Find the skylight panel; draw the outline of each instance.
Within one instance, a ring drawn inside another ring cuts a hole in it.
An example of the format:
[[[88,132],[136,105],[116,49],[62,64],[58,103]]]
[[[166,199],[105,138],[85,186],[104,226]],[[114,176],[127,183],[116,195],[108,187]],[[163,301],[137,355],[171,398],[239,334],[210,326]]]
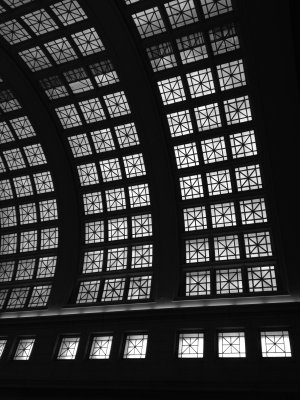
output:
[[[101,300],[105,302],[118,301],[122,300],[124,295],[125,282],[125,278],[115,278],[113,279],[109,279],[105,280],[104,286],[102,294],[102,298]]]
[[[12,45],[25,41],[31,37],[31,36],[22,26],[17,20],[14,19],[1,24],[0,25],[0,33],[9,44]]]
[[[153,7],[153,8],[142,11],[138,13],[132,15],[133,20],[137,28],[141,38],[149,37],[166,31],[166,29],[160,13],[158,7]]]
[[[225,236],[219,236],[214,238],[215,260],[218,261],[237,259],[240,257],[240,253],[238,237],[237,235],[229,235]]]
[[[217,137],[219,138],[208,139],[204,141],[201,142],[202,153],[205,165],[206,164],[218,162],[219,162],[227,160],[227,154],[225,142],[224,137]]]
[[[195,175],[181,177],[179,178],[181,193],[182,199],[185,200],[203,197],[204,195],[203,189],[202,178],[200,174]]]
[[[267,218],[266,207],[265,202],[263,198],[258,198],[260,199],[256,199],[244,200],[240,201],[240,209],[242,221],[243,224],[247,224],[262,223],[267,222]]]
[[[128,124],[116,126],[114,129],[118,140],[119,145],[121,148],[125,148],[138,145],[140,144],[135,125],[134,123],[128,123]]]
[[[94,87],[92,83],[84,69],[84,68],[80,67],[82,68],[78,68],[65,72],[64,75],[71,89],[74,94],[79,93],[85,92],[93,89]]]
[[[128,295],[127,299],[130,300],[145,300],[150,298],[152,277],[149,275],[145,275],[147,276],[131,277],[129,283]]]
[[[246,85],[246,82],[243,62],[242,60],[238,60],[222,64],[217,66],[218,77],[219,79],[220,87],[222,91]]]
[[[150,204],[150,196],[148,184],[141,184],[139,185],[129,186],[128,189],[129,193],[130,205],[132,208],[139,207],[149,206]]]
[[[203,12],[206,19],[209,18],[226,13],[227,13],[233,10],[231,0],[200,0],[201,2]]]
[[[89,99],[79,102],[79,105],[81,109],[84,116],[86,122],[89,123],[105,120],[106,118],[105,114],[99,99],[97,98],[92,98],[94,99]]]
[[[23,139],[34,136],[36,135],[34,129],[31,124],[29,120],[26,116],[23,116],[10,120],[10,122],[18,138],[19,139]]]
[[[61,64],[75,59],[77,58],[77,56],[74,50],[66,37],[62,37],[47,43],[45,43],[45,46],[48,51],[54,60],[57,64]]]
[[[6,262],[2,262],[0,265],[0,282],[8,282],[12,280],[12,274],[13,276],[15,262],[13,261],[10,261]]]
[[[239,191],[243,191],[261,189],[262,187],[262,182],[260,168],[258,164],[256,165],[246,166],[242,167],[238,167],[235,169],[235,173],[237,186],[237,190]]]
[[[236,224],[236,216],[234,204],[233,202],[229,202],[231,203],[212,204],[211,207],[211,213],[212,227],[215,228],[220,228],[237,225]]]
[[[74,104],[68,104],[70,105],[63,106],[55,109],[55,110],[60,121],[64,129],[66,129],[78,126],[82,124],[80,117]]]
[[[242,358],[246,357],[245,340],[245,336],[244,332],[218,332],[218,356],[222,358]]]
[[[17,220],[16,211],[15,207],[6,207],[0,209],[0,224],[1,228],[9,227],[18,225],[17,224]]]
[[[199,161],[197,149],[195,143],[186,143],[188,144],[177,145],[179,146],[174,146],[174,149],[177,167],[179,169],[185,168],[192,167],[199,165]]]
[[[18,280],[25,280],[32,279],[34,273],[35,267],[35,259],[27,259],[23,260],[19,260],[17,270],[15,279]]]
[[[92,150],[87,136],[86,134],[81,134],[73,136],[72,136],[68,138],[68,139],[74,158],[86,156],[92,154]]]
[[[202,70],[189,73],[187,75],[186,74],[190,92],[192,98],[194,98],[215,93],[214,82],[210,68],[207,68]]]
[[[164,105],[172,104],[178,102],[180,102],[186,100],[186,96],[184,90],[182,81],[180,76],[176,76],[176,77],[171,78],[161,81],[158,82],[158,86],[161,96]]]
[[[0,201],[7,200],[7,199],[11,199],[13,198],[13,194],[10,182],[8,179],[6,179],[0,181]]]
[[[176,41],[181,59],[183,64],[187,64],[193,62],[199,61],[208,57],[207,51],[203,35],[200,31],[189,35],[178,38]]]
[[[45,285],[41,286],[37,286],[33,287],[33,289],[28,306],[28,307],[32,308],[45,307],[47,306],[51,291],[52,286],[50,285]]]
[[[41,250],[52,249],[57,248],[58,246],[58,238],[59,240],[58,232],[58,228],[56,227],[54,228],[52,228],[42,229],[41,232],[40,246]]]
[[[190,112],[187,110],[182,110],[184,111],[180,111],[170,114],[168,114],[167,117],[168,122],[171,135],[173,137],[181,136],[193,133],[193,128],[191,120]]]
[[[197,207],[189,208],[183,210],[184,224],[185,231],[187,231],[202,230],[207,228],[207,219],[205,206],[201,206]]]
[[[10,90],[2,90],[0,93],[0,109],[5,113],[20,109],[21,107],[18,101]]]
[[[14,170],[21,169],[26,167],[21,151],[19,148],[16,148],[14,149],[3,151],[3,154],[6,161],[10,170]]]
[[[250,121],[252,120],[252,116],[251,111],[250,104],[248,96],[243,96],[245,97],[241,97],[224,101],[224,105],[227,123],[228,125]]]
[[[27,65],[32,72],[34,72],[45,69],[52,66],[52,64],[42,49],[38,46],[32,48],[24,50],[20,52],[19,53],[20,56]]]
[[[139,268],[148,268],[152,267],[153,253],[153,245],[151,244],[146,244],[142,245],[132,246],[131,263],[132,263],[131,267],[134,269]]]
[[[175,0],[164,4],[167,12],[171,25],[173,29],[177,28],[197,22],[198,18],[197,14],[193,0]]]
[[[101,87],[113,84],[119,82],[119,79],[117,74],[110,60],[103,60],[105,61],[100,61],[96,63],[89,66],[98,86]]]
[[[248,267],[248,277],[249,291],[257,293],[258,292],[269,292],[276,291],[277,289],[276,277],[275,270],[274,266],[261,266],[257,267]]]
[[[239,48],[239,41],[234,24],[230,24],[221,27],[217,27],[210,30],[209,33],[211,44],[214,55],[222,54],[228,52],[233,51]]]
[[[139,154],[134,154],[126,156],[123,157],[123,160],[125,169],[126,177],[130,178],[138,176],[142,176],[146,174],[145,166],[143,158],[143,156],[140,152]]]
[[[108,240],[110,241],[123,240],[128,239],[128,225],[127,218],[125,217],[120,217],[122,218],[109,219],[108,222]]]
[[[44,9],[40,9],[35,11],[34,11],[23,16],[21,16],[22,19],[33,32],[37,35],[41,35],[52,31],[58,29],[58,27],[56,23]]]
[[[238,133],[230,135],[230,140],[232,153],[232,157],[236,159],[236,158],[240,158],[244,157],[253,156],[257,155],[257,147],[256,142],[255,135],[253,130],[249,131],[243,132],[242,133]]]
[[[53,76],[51,76],[40,80],[41,87],[44,89],[46,94],[50,100],[52,100],[67,96],[69,95],[69,94],[61,78],[57,75]]]
[[[92,132],[90,133],[97,153],[101,153],[109,151],[115,150],[115,147],[112,134],[110,129],[106,128],[101,130]]]
[[[99,213],[103,212],[103,210],[102,197],[101,192],[94,192],[92,193],[87,193],[83,194],[83,200],[85,213],[86,215]]]
[[[77,166],[78,173],[81,185],[82,186],[86,186],[95,184],[99,183],[99,179],[97,169],[95,164],[93,163],[88,163],[90,164],[86,164]]]
[[[94,222],[89,222],[85,224],[85,243],[88,244],[103,242],[104,238],[104,222],[102,221],[92,221]]]
[[[92,280],[94,281],[89,281],[81,282],[78,293],[76,302],[80,304],[92,303],[97,301],[97,298],[100,286],[100,281],[98,280]]]
[[[4,2],[12,8],[16,8],[28,3],[32,2],[34,0],[3,0]]]
[[[9,300],[7,304],[7,309],[19,309],[24,307],[28,296],[29,290],[28,286],[23,288],[13,288],[10,295]],[[25,357],[26,352],[25,350],[27,346],[24,349],[21,345],[20,353],[22,349],[22,351],[23,357]],[[31,349],[31,346],[28,348]],[[26,359],[28,358],[23,358]]]
[[[229,170],[221,170],[223,171],[218,171],[208,172],[206,175],[209,195],[217,195],[231,193],[232,191],[231,180]]]
[[[64,26],[73,24],[80,21],[87,19],[87,17],[85,13],[79,4],[76,0],[70,0],[68,1],[64,0],[66,1],[61,1],[54,4],[50,6],[51,9],[56,15],[60,21]]]
[[[152,218],[151,214],[144,214],[142,215],[138,215],[132,216],[132,222],[131,220],[132,226],[132,236],[133,238],[137,238],[151,236],[152,234]]]
[[[123,270],[127,268],[128,252],[128,251],[127,247],[120,247],[116,248],[108,249],[107,256],[107,266],[106,270],[108,271],[112,271]]]
[[[19,206],[19,212],[20,220],[20,224],[28,224],[35,223],[37,222],[37,218],[36,207],[35,203],[31,203],[27,204],[23,204]]]
[[[125,94],[122,90],[121,92],[114,93],[103,96],[106,105],[109,113],[110,117],[113,118],[129,114],[131,113],[129,105],[126,98]]]
[[[37,249],[37,244],[38,234],[37,230],[31,230],[33,231],[29,231],[21,232],[20,239],[20,252],[29,252],[36,251]]]
[[[5,121],[0,121],[0,144],[5,144],[3,143],[11,142],[15,140],[13,135],[8,125]]]
[[[188,272],[186,275],[186,288],[185,286],[187,296],[203,296],[209,295],[211,291],[210,286],[210,275],[209,271],[200,271],[196,272]]]
[[[31,182],[30,176],[26,175],[28,176],[22,176],[14,178],[13,179],[15,190],[18,197],[23,197],[33,195],[33,190]]]
[[[233,294],[242,293],[243,289],[241,269],[222,269],[216,271],[216,293],[219,294]]]
[[[54,187],[51,175],[52,174],[48,171],[45,172],[37,173],[33,175],[33,177],[35,185],[36,190],[38,194],[52,192],[54,191]]]
[[[118,180],[122,179],[122,174],[118,158],[113,158],[115,159],[101,160],[99,163],[103,181],[106,182]]]
[[[42,222],[46,221],[50,221],[54,220],[58,218],[57,203],[55,199],[50,199],[52,200],[48,200],[40,201],[39,204],[40,214],[40,218]]]
[[[57,257],[55,256],[48,256],[46,257],[40,257],[39,261],[36,278],[50,278],[54,276],[56,267]]]
[[[155,72],[166,69],[175,67],[177,64],[175,56],[174,51],[170,42],[163,42],[165,43],[160,43],[147,48],[147,52],[153,71]]]
[[[270,233],[268,232],[257,232],[253,233],[246,233],[245,232],[244,237],[246,256],[247,258],[266,257],[271,256],[273,255],[272,250]]]
[[[124,188],[115,188],[113,189],[107,190],[105,191],[106,203],[107,211],[114,211],[119,210],[126,209],[126,199],[125,192]]]
[[[10,234],[4,234],[0,236],[0,255],[14,254],[16,252],[17,242],[17,235],[16,233],[12,233]]]
[[[84,254],[83,269],[83,274],[101,272],[103,267],[103,250],[99,250],[95,251],[91,251]]]
[[[46,164],[47,162],[42,146],[38,143],[35,144],[26,146],[23,148],[28,162],[30,166],[34,166]]]
[[[94,28],[90,28],[85,30],[71,35],[71,36],[78,47],[78,48],[83,56],[85,56],[97,53],[105,50],[104,46],[98,34]]]

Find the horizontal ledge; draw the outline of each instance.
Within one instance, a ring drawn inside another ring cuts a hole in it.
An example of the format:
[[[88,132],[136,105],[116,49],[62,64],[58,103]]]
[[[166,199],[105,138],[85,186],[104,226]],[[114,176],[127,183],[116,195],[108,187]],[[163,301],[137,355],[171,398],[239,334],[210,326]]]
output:
[[[214,307],[227,306],[244,306],[251,305],[295,303],[300,302],[300,294],[295,295],[287,295],[265,296],[234,298],[203,299],[187,300],[176,300],[172,301],[167,299],[161,299],[155,302],[143,303],[106,305],[81,307],[55,308],[50,308],[46,310],[41,310],[6,312],[0,315],[0,319],[7,319],[26,318],[58,316],[93,314],[119,312],[125,312],[147,310],[160,310],[169,309],[192,308]]]

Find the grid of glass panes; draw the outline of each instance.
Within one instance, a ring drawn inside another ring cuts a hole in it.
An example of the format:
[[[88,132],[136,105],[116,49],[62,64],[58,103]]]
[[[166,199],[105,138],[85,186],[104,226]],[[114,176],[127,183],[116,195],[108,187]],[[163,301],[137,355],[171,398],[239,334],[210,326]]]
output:
[[[3,112],[0,118],[0,225],[1,229],[0,244],[0,309],[12,311],[17,309],[46,307],[51,291],[51,285],[56,265],[56,252],[58,245],[58,211],[56,197],[52,178],[42,146],[38,141],[38,134],[23,111],[18,101],[7,88],[2,79],[0,85],[0,106]],[[13,116],[10,111],[14,111]]]
[[[126,336],[125,343],[123,358],[128,359],[142,359],[146,358],[147,345],[148,339],[148,335],[146,334],[132,334]]]
[[[154,1],[150,4],[139,4],[136,12],[134,7],[124,7],[124,12],[128,13],[145,50],[145,55],[153,72],[153,79],[167,118],[169,143],[174,152],[179,178],[186,252],[185,256],[186,266],[198,268],[195,272],[187,272],[184,295],[189,296],[236,294],[277,291],[277,285],[274,267],[251,265],[244,274],[240,268],[231,268],[242,261],[250,265],[254,258],[260,262],[267,258],[274,262],[271,231],[255,232],[256,225],[268,222],[265,201],[263,197],[263,181],[262,172],[255,158],[258,154],[256,140],[257,134],[252,113],[252,100],[248,92],[244,61],[241,55],[239,39],[236,26],[232,21],[233,6],[231,0],[222,1],[202,0],[198,3],[192,0]],[[219,262],[226,262],[224,269],[215,270],[211,281],[210,265]],[[219,231],[224,229],[231,230],[228,234],[220,235]],[[209,25],[201,25],[201,21],[209,19]],[[170,35],[160,36],[164,31]],[[222,16],[222,20],[217,18],[218,14]]]
[[[15,351],[14,358],[12,359],[16,360],[20,360],[25,361],[29,360],[30,357],[32,352],[35,341],[35,339],[33,338],[23,338],[19,340],[17,347]]]
[[[242,358],[246,357],[245,340],[245,336],[244,332],[218,332],[218,356],[221,358]]]
[[[32,73],[39,71],[39,83],[42,90],[49,99],[62,129],[62,134],[72,153],[82,192],[84,213],[86,217],[85,232],[85,243],[90,251],[85,251],[81,280],[74,301],[83,305],[96,301],[142,301],[150,298],[151,270],[142,275],[138,268],[152,268],[152,244],[146,244],[144,240],[150,240],[152,235],[152,217],[150,213],[150,194],[138,132],[132,117],[126,94],[122,89],[117,72],[102,41],[102,37],[90,23],[82,6],[78,1],[65,0],[58,2],[53,1],[49,7],[41,8],[39,4],[29,13],[10,21],[4,26],[0,25],[0,33],[10,44],[21,43],[18,54]],[[86,254],[104,252],[103,267],[86,267]],[[12,41],[8,31],[18,29],[22,27],[22,41],[20,32]],[[64,25],[73,25],[71,34],[63,36],[61,32]],[[99,283],[103,272],[111,274],[111,278]],[[117,278],[119,273],[126,276],[126,294],[123,290],[124,278]],[[94,280],[89,280],[87,275],[92,271],[98,275]],[[44,40],[43,35],[51,31],[51,40]],[[60,65],[60,72],[52,73],[54,65]],[[117,296],[109,293],[119,287]],[[125,217],[114,217],[122,210]],[[76,60],[77,65],[74,69],[69,63]],[[60,103],[57,107],[54,102],[59,99]],[[118,121],[122,116],[122,124]],[[89,56],[87,63],[85,56]]]
[[[204,347],[204,334],[202,333],[181,333],[180,335],[179,333],[178,352],[178,358],[201,358],[203,357]]]
[[[59,351],[58,349],[57,359],[60,360],[74,360],[76,357],[80,339],[79,337],[63,337],[60,342]]]
[[[263,357],[292,357],[289,335],[288,331],[279,330],[277,331],[267,331],[261,332],[261,348]]]

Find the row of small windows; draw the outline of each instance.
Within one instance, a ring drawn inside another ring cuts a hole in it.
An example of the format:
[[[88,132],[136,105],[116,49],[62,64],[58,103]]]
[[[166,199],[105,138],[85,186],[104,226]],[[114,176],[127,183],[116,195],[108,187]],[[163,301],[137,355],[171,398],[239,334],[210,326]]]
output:
[[[217,236],[213,238],[213,242],[212,244],[208,238],[202,238],[190,239],[186,241],[186,259],[187,263],[198,263],[211,261],[212,258],[216,261],[221,261],[238,259],[242,257],[241,252],[245,254],[246,258],[253,258],[268,257],[273,255],[271,243],[271,237],[269,232],[252,232],[250,233],[245,233],[242,235],[229,235]],[[214,257],[211,254],[213,251]]]
[[[70,38],[62,37],[47,43],[45,43],[43,47],[37,46],[19,52],[20,56],[27,65],[30,70],[34,72],[51,67],[56,64],[57,65],[65,63],[77,59],[81,56],[87,56],[104,51],[105,50],[101,40],[94,28],[92,27],[76,33],[72,34]]]
[[[33,203],[20,204],[19,206],[15,207],[16,206],[11,206],[3,208],[0,208],[0,228],[8,227],[17,226],[19,222],[22,225],[36,223],[39,221],[43,222],[47,221],[56,220],[58,217],[56,199],[48,200],[41,201],[37,204]],[[16,209],[18,207],[18,213]]]
[[[289,334],[287,330],[260,331],[260,353],[263,358],[287,358],[292,356]],[[247,357],[245,332],[241,331],[217,332],[217,354],[219,358],[243,358]],[[177,341],[177,358],[182,359],[192,359],[205,357],[205,340],[204,333],[200,332],[187,332],[178,334]],[[149,335],[146,333],[135,333],[125,335],[122,347],[122,352],[121,357],[124,359],[145,359],[150,354],[147,350]],[[100,334],[92,337],[89,344],[89,349],[85,357],[91,360],[106,360],[110,358],[113,344],[113,335],[109,334]],[[78,358],[78,351],[80,343],[80,337],[72,336],[60,337],[56,350],[55,355],[56,360],[74,360]],[[12,356],[12,360],[21,360],[25,361],[30,359],[36,340],[34,337],[18,338]],[[0,339],[0,358],[4,358],[5,350],[7,343],[7,339]]]
[[[114,93],[103,96],[103,98],[107,111],[105,113],[102,103],[99,98],[93,98],[84,100],[78,103],[79,107],[84,119],[84,122],[88,124],[102,121],[107,119],[107,112],[110,118],[114,118],[129,114],[131,113],[124,91]],[[76,107],[74,104],[69,104],[55,109],[55,110],[63,128],[66,129],[82,125],[83,123]]]
[[[42,308],[46,307],[48,302],[51,291],[52,285],[46,284],[41,285],[21,287],[17,287],[10,289],[0,289],[0,309],[5,309],[6,311],[17,310],[25,308]]]
[[[232,11],[232,7],[231,0],[200,0],[200,2],[197,0],[176,0],[164,3],[164,9],[162,8],[155,7],[141,11],[132,15],[133,20],[142,39],[165,32],[167,29],[166,27],[170,24],[173,30],[175,29],[198,22],[204,15],[204,19],[209,18]],[[166,12],[168,19],[168,21],[161,16]],[[201,5],[201,10],[199,6],[199,5]]]
[[[268,222],[267,221],[266,209],[264,199],[260,198],[256,199],[243,200],[239,201],[238,210],[234,202],[228,202],[215,204],[211,204],[209,208],[204,206],[183,209],[185,230],[188,231],[200,230],[214,228],[221,228],[235,226],[238,224],[237,219],[241,215],[241,221],[243,225],[248,224]]]
[[[31,124],[29,120],[26,116],[21,116],[16,118],[5,121],[0,121],[0,144],[2,144],[15,141],[17,139],[21,140],[26,139],[32,137],[36,135],[34,129]]]
[[[180,59],[182,64],[187,64],[203,60],[209,57],[210,50],[215,56],[239,49],[239,41],[234,24],[229,24],[219,27],[215,27],[208,32],[210,43],[210,49],[206,44],[204,35],[200,32],[196,32],[176,39],[176,46],[175,50],[171,42],[164,42],[147,47],[147,54],[152,68],[154,72],[176,67],[178,63],[175,52],[179,52]],[[245,79],[243,66],[242,62],[235,61],[235,62],[223,64],[218,66],[217,72],[219,79],[219,84],[222,91],[234,87],[242,86]],[[194,74],[188,78],[193,79]],[[201,70],[203,75],[205,70]]]
[[[89,65],[89,70],[83,67],[79,67],[75,69],[69,70],[63,73],[63,78],[57,75],[51,76],[40,80],[41,85],[49,99],[52,100],[68,96],[71,93],[76,94],[85,92],[101,87],[114,84],[120,81],[110,60],[105,60]],[[91,80],[90,73],[93,75]],[[66,79],[67,85],[64,82]]]
[[[24,231],[16,233],[1,234],[0,239],[0,255],[6,255],[19,253],[31,252],[41,250],[53,249],[58,247],[58,240],[59,238],[57,226],[52,228],[46,228],[38,230],[37,229],[28,231]]]
[[[103,280],[94,280],[81,282],[78,290],[77,301],[76,299],[77,304],[82,304],[100,302],[115,302],[127,300],[131,301],[150,300],[152,276],[148,275],[144,275],[142,276],[137,276],[124,278],[111,278]]]
[[[22,169],[27,167],[27,162],[30,167],[46,164],[47,162],[46,158],[41,145],[38,143],[36,143],[31,145],[25,146],[21,149],[19,148],[15,148],[7,150],[2,151],[3,156],[9,169],[9,170],[13,170]],[[23,156],[24,153],[26,157],[26,162]]]
[[[103,249],[99,249],[85,252],[84,257],[82,273],[85,274],[116,271],[123,271],[130,267],[131,269],[150,268],[152,267],[153,257],[153,244],[141,244],[128,247],[126,246]]]
[[[0,262],[0,283],[15,281],[25,281],[33,279],[44,279],[51,278],[54,276],[57,260],[57,256],[48,256],[50,255],[37,258],[29,258],[16,260],[12,260],[4,261]]]
[[[246,84],[242,60],[239,60],[217,66],[218,76],[219,80],[218,81],[221,91],[227,90],[243,86]],[[196,98],[208,95],[214,94],[216,90],[211,68],[207,68],[202,70],[196,71],[186,74],[186,77],[191,98]],[[185,101],[187,97],[184,87],[182,77],[177,76],[158,82],[158,86],[164,106],[178,102]],[[234,101],[236,102],[235,107],[241,109],[245,109],[240,102],[243,101],[247,102],[247,97],[235,99],[225,101],[224,104],[225,112],[230,110]]]
[[[35,192],[39,194],[53,192],[54,190],[53,182],[51,174],[49,171],[45,171],[32,174],[32,178],[28,175],[16,177],[12,179],[13,183],[13,188],[10,180],[6,179],[0,181],[0,201],[4,200],[13,199],[15,193],[17,197],[21,197],[32,196]]]
[[[85,243],[87,244],[100,243],[106,240],[111,241],[125,240],[131,238],[137,238],[148,237],[152,235],[152,219],[151,214],[143,214],[141,215],[134,215],[130,218],[126,217],[122,217],[110,219],[106,221],[102,220],[89,222],[86,222],[85,227]]]
[[[223,295],[253,294],[274,292],[278,290],[276,279],[275,270],[274,266],[270,266],[257,266],[249,267],[246,269],[236,268],[209,270],[199,270],[185,273],[185,291],[184,295],[189,297],[198,296]]]

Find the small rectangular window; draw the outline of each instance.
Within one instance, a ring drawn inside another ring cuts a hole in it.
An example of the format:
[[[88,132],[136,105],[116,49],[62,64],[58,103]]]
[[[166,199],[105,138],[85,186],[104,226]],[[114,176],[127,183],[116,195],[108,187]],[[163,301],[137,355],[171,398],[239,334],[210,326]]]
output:
[[[35,339],[33,338],[24,338],[19,340],[17,348],[15,352],[14,359],[15,360],[29,360],[35,341]]]
[[[261,337],[262,357],[292,357],[289,335],[289,331],[263,331],[261,333]]]
[[[246,357],[245,342],[245,336],[244,332],[220,332],[218,335],[218,354],[220,358],[242,358]]]
[[[183,333],[179,335],[178,358],[202,358],[203,356],[204,340],[204,334],[202,333]]]
[[[127,335],[125,343],[124,355],[122,356],[126,359],[142,359],[146,358],[147,343],[148,339],[148,335],[146,334],[135,334],[137,335],[131,334],[133,335]]]
[[[80,339],[79,337],[65,337],[61,339],[61,341],[60,346],[57,357],[58,360],[74,360],[76,356]]]
[[[110,355],[113,337],[114,336],[95,336],[92,341],[92,344],[89,356],[89,359],[109,359]]]

